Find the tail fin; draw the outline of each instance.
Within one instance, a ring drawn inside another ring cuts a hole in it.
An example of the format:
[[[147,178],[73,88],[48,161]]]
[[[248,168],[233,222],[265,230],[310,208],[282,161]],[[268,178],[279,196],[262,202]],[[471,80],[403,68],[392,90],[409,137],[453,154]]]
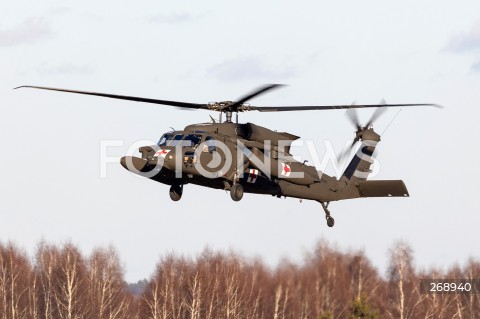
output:
[[[342,178],[345,178],[351,181],[359,181],[366,180],[370,172],[370,167],[373,162],[373,156],[376,146],[380,140],[380,136],[375,132],[374,132],[372,128],[368,128],[358,132],[357,138],[361,140],[362,145],[361,146],[347,167],[343,174]]]

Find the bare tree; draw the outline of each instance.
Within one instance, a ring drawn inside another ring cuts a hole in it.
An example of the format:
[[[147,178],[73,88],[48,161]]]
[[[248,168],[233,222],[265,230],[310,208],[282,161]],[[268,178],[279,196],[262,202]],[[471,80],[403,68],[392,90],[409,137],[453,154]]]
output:
[[[480,262],[472,259],[465,264],[451,267],[448,272],[433,268],[428,271],[417,271],[413,265],[413,250],[405,242],[397,242],[391,247],[387,281],[383,279],[362,251],[343,252],[323,241],[298,265],[286,259],[272,271],[260,260],[250,260],[234,253],[213,252],[206,248],[196,259],[170,255],[161,259],[141,296],[128,291],[124,278],[124,272],[117,253],[112,247],[95,249],[87,259],[80,253],[79,249],[70,243],[59,246],[39,243],[33,264],[24,252],[12,244],[0,244],[0,319],[51,319],[55,318],[76,319],[168,319],[183,319],[246,318],[250,319],[365,318],[378,318],[379,314],[391,318],[423,318],[427,319],[454,318],[466,319],[480,318],[480,298],[478,294],[420,294],[420,278],[439,279],[443,278],[472,280],[480,278]]]
[[[154,319],[165,318],[181,318],[183,307],[181,300],[181,292],[185,279],[184,266],[187,262],[182,258],[174,255],[170,255],[161,259],[157,266],[148,286],[142,297],[140,308],[141,313],[144,318],[150,318]]]
[[[130,299],[126,292],[126,285],[123,278],[124,274],[117,252],[111,247],[104,249],[98,248],[93,251],[88,261],[88,272],[87,276],[88,282],[88,288],[87,292],[88,300],[88,318],[103,319],[116,319],[127,318],[129,309]]]
[[[39,286],[38,301],[40,305],[41,317],[45,319],[51,319],[59,317],[54,305],[54,291],[56,287],[55,278],[55,272],[57,267],[59,256],[58,247],[49,245],[42,241],[37,248],[36,257],[36,261],[34,269],[34,275],[37,281],[39,281]]]
[[[390,258],[388,271],[390,284],[390,301],[391,309],[387,311],[388,317],[404,319],[413,318],[417,307],[422,301],[422,296],[419,291],[419,284],[418,279],[416,276],[413,264],[413,251],[409,245],[402,241],[397,241],[390,250]]]
[[[59,255],[59,263],[56,272],[56,280],[57,288],[55,291],[55,296],[56,306],[61,317],[67,319],[72,319],[83,318],[86,313],[86,279],[86,264],[80,252],[77,247],[70,243],[66,243],[60,250]]]
[[[242,305],[244,304],[246,291],[245,290],[247,284],[242,277],[242,266],[243,266],[236,256],[234,254],[227,256],[222,266],[221,272],[222,280],[224,284],[223,288],[224,290],[223,315],[227,319],[241,317],[243,312]]]
[[[74,319],[84,318],[86,311],[86,294],[85,283],[86,265],[80,251],[73,244],[69,243],[60,248],[46,244],[42,242],[37,249],[35,270],[37,278],[40,280],[40,295],[42,311],[45,319],[57,318]]]
[[[467,318],[480,318],[480,296],[478,293],[478,291],[467,294],[463,295],[463,297],[466,313],[464,317]],[[479,278],[480,280],[480,262],[476,260],[470,258],[467,263],[463,270],[463,278],[468,280],[471,282],[475,280],[478,285],[480,285]],[[477,289],[480,289],[480,287],[477,286]]]
[[[202,279],[198,270],[196,270],[187,275],[186,286],[187,284],[187,289],[186,293],[182,297],[182,302],[185,307],[190,319],[200,319],[200,313],[202,305],[202,294],[203,292]]]
[[[34,319],[40,319],[40,312],[39,308],[40,300],[40,290],[39,283],[40,285],[38,273],[31,268],[29,276],[30,280],[28,290],[28,308],[29,318]]]
[[[421,310],[417,310],[417,317],[421,316],[426,319],[430,318],[434,319],[439,318],[450,318],[455,317],[456,295],[434,294],[428,293],[428,291],[424,291],[421,297],[422,302],[421,305]],[[442,270],[436,268],[432,268],[427,272],[419,272],[417,275],[418,278],[437,280],[443,278],[452,278],[452,269],[447,276]]]
[[[26,254],[11,243],[4,245],[0,243],[0,298],[1,308],[0,313],[3,319],[20,319],[28,317],[28,298],[29,280],[31,272],[31,266],[27,257]]]

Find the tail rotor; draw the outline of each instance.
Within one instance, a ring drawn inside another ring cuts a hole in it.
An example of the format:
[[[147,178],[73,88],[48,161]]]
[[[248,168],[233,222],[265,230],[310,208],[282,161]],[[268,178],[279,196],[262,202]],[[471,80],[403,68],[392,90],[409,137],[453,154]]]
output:
[[[374,122],[387,110],[383,107],[378,107],[371,116],[365,125],[361,124],[359,119],[358,114],[355,108],[348,109],[345,114],[349,120],[356,129],[354,138],[351,144],[347,147],[345,147],[339,158],[339,162],[342,163],[346,156],[348,156],[357,143],[361,140],[376,140],[378,135],[378,134],[374,132],[373,127]],[[385,104],[384,100],[380,104]]]

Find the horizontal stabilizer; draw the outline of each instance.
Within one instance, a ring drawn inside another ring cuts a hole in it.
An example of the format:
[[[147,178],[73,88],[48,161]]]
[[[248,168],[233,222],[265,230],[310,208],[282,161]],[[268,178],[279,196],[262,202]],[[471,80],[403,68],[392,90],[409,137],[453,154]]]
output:
[[[358,189],[361,197],[409,197],[408,191],[403,181],[401,180],[370,180],[366,181],[358,181]]]

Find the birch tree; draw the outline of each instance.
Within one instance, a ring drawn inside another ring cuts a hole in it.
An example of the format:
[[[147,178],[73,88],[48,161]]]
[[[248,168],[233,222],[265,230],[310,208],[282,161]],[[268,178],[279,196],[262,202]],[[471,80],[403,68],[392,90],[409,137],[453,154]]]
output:
[[[68,243],[59,249],[51,266],[53,269],[53,286],[50,286],[54,307],[58,317],[68,319],[76,319],[85,318],[87,305],[85,283],[86,265],[80,251],[72,243]]]
[[[0,314],[2,319],[19,319],[28,318],[29,313],[28,302],[29,281],[31,273],[31,265],[25,253],[11,243],[4,245],[0,243],[0,305],[1,303]]]
[[[388,272],[389,278],[391,300],[390,301],[390,309],[388,312],[388,316],[392,318],[398,318],[403,319],[414,318],[415,310],[422,301],[422,297],[419,292],[419,286],[418,279],[415,275],[415,271],[413,265],[413,252],[410,246],[406,243],[402,241],[397,241],[390,250],[390,256]]]
[[[88,305],[88,317],[92,319],[115,319],[128,318],[129,314],[130,299],[126,292],[126,285],[123,278],[124,274],[117,252],[111,247],[104,249],[98,248],[92,252],[88,261],[88,274],[87,272],[88,286],[87,295],[89,300]]]

